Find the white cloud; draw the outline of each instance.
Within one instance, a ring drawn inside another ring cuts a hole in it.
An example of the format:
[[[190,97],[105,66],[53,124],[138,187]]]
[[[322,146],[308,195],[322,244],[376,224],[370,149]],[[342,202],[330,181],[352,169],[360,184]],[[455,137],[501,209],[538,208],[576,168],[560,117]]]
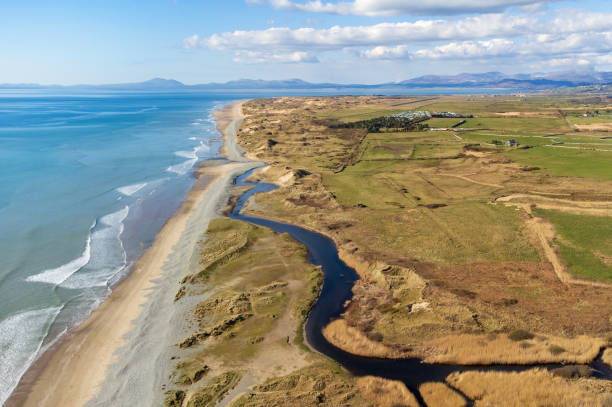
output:
[[[276,27],[261,30],[237,31],[214,34],[208,37],[191,36],[183,39],[184,48],[201,48],[233,52],[235,61],[241,63],[296,63],[319,62],[318,58],[320,54],[346,51],[351,55],[371,60],[409,59],[414,61],[439,60],[469,61],[474,58],[479,60],[516,58],[517,63],[540,61],[559,66],[565,63],[581,66],[588,64],[609,64],[612,47],[612,13],[589,13],[573,10],[560,10],[551,16],[543,14],[484,14],[473,17],[442,19],[423,19],[411,22],[395,22],[356,26],[335,26],[323,29],[305,27],[295,29]]]
[[[588,59],[580,58],[553,58],[548,61],[548,65],[552,67],[575,67],[577,66],[583,68],[592,64]]]
[[[538,61],[552,67],[566,67],[583,68],[598,65],[608,66],[612,64],[612,33],[574,33],[566,37],[536,35],[531,38],[522,38],[514,40],[499,38],[481,41],[474,41],[452,42],[430,48],[411,50],[406,44],[393,47],[379,46],[361,52],[361,56],[370,59],[404,59],[414,61],[428,61],[443,60],[481,62],[502,61],[525,64],[525,63],[536,64]]]
[[[184,39],[183,40],[183,47],[188,49],[197,47],[200,40],[199,36],[195,34],[191,36]]]
[[[312,50],[326,50],[360,46],[400,45],[410,41],[414,43],[454,39],[463,40],[496,36],[516,36],[528,31],[539,22],[528,17],[499,14],[488,14],[456,20],[421,20],[414,22],[382,23],[368,26],[336,26],[325,29],[303,28],[294,29],[275,27],[264,30],[244,31],[236,31],[217,34],[193,42],[191,36],[185,43],[192,47],[201,47],[219,50],[249,50],[262,48],[273,49]]]
[[[515,45],[513,41],[499,38],[485,41],[476,41],[454,42],[436,47],[432,49],[425,49],[414,52],[413,58],[431,59],[452,58],[470,58],[488,56],[508,55],[514,52]]]
[[[319,61],[317,57],[307,52],[298,51],[286,53],[282,53],[249,51],[239,51],[235,53],[234,62],[246,64],[278,63],[318,63]]]
[[[361,52],[362,56],[369,59],[399,59],[404,58],[410,56],[409,46],[405,45],[400,45],[394,47],[382,46],[378,46],[371,49],[368,49]]]
[[[287,10],[348,15],[358,15],[374,17],[382,17],[411,14],[432,15],[442,15],[478,12],[483,13],[499,11],[514,6],[538,6],[547,1],[537,0],[362,0],[331,2],[330,1],[312,0],[302,2],[287,0],[269,0],[270,4],[275,8]]]

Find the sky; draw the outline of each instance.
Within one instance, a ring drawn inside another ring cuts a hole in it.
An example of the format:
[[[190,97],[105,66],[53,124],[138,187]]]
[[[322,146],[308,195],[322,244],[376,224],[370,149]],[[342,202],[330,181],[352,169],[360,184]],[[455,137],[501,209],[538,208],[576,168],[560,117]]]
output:
[[[612,71],[612,1],[602,0],[308,0],[0,0],[0,83],[87,84],[137,82],[157,77],[172,78],[188,84],[226,81],[245,78],[266,80],[298,78],[313,82],[361,83],[381,83],[432,74],[444,75],[496,71],[508,74],[565,71]]]

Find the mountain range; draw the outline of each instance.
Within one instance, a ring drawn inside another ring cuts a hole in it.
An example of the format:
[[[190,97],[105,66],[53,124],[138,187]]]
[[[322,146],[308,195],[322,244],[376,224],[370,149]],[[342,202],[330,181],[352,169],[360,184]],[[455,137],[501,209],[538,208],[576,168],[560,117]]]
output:
[[[563,72],[507,75],[500,72],[474,73],[464,73],[456,75],[426,75],[398,82],[388,82],[374,85],[354,84],[322,83],[310,83],[300,79],[278,80],[258,80],[244,79],[220,83],[212,83],[193,85],[187,85],[172,79],[155,78],[144,82],[98,85],[73,85],[69,86],[29,84],[0,84],[0,89],[44,89],[63,88],[109,90],[173,91],[190,90],[268,90],[291,89],[385,89],[450,87],[465,88],[473,87],[478,88],[533,90],[608,84],[612,84],[612,72],[601,72],[593,71],[583,72],[567,71]]]

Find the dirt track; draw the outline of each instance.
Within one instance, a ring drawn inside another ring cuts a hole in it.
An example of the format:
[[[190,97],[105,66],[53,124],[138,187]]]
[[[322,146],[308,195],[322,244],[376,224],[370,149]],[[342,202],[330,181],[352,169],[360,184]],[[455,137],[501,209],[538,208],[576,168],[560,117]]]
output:
[[[501,202],[507,205],[515,206],[523,210],[531,216],[526,222],[527,229],[537,240],[546,258],[551,264],[559,280],[566,285],[571,284],[579,284],[597,287],[609,287],[612,285],[608,283],[577,279],[569,273],[552,244],[556,236],[554,226],[541,217],[534,216],[531,205],[537,203],[538,208],[547,209],[552,209],[568,213],[603,216],[612,216],[612,202],[602,201],[589,202],[583,201],[573,201],[565,199],[549,198],[537,195],[525,194],[515,194],[499,198],[495,201]],[[514,199],[519,199],[523,202],[515,202]]]

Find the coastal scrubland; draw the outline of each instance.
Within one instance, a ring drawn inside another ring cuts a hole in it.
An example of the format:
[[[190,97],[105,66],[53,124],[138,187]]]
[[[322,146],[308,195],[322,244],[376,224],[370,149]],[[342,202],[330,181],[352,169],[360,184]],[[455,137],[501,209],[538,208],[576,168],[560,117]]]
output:
[[[188,301],[206,290],[209,294],[192,308],[191,332],[185,333],[185,338],[175,346],[179,351],[171,380],[173,384],[171,392],[182,391],[188,406],[211,406],[233,389],[245,376],[261,380],[310,365],[313,358],[302,349],[301,326],[306,315],[319,290],[322,272],[307,261],[305,248],[287,235],[277,235],[271,231],[242,222],[225,219],[214,219],[208,226],[197,271],[184,277],[175,301]]]
[[[303,341],[302,326],[308,312],[319,291],[322,276],[320,270],[308,262],[306,249],[286,234],[278,235],[269,230],[240,221],[225,219],[215,219],[209,225],[202,247],[197,273],[186,275],[175,301],[189,301],[191,297],[199,298],[202,292],[210,293],[192,308],[191,327],[184,340],[176,344],[175,366],[165,393],[165,405],[194,407],[213,406],[220,402],[234,406],[265,406],[274,405],[333,406],[342,405],[367,406],[392,395],[380,396],[371,393],[370,387],[350,376],[334,363],[310,351]],[[414,396],[401,383],[383,384],[379,386],[401,387],[406,399],[414,400]]]
[[[608,96],[504,96],[274,98],[249,101],[243,105],[244,120],[237,137],[248,156],[270,164],[254,176],[279,185],[280,189],[253,197],[244,210],[262,217],[283,220],[318,231],[334,239],[343,260],[361,275],[353,289],[354,295],[343,316],[325,329],[327,339],[354,354],[394,358],[411,355],[430,363],[487,364],[590,363],[612,343],[612,270],[609,226],[612,213],[612,136],[601,124],[612,123],[605,114],[597,114],[597,128],[578,128],[587,111],[609,111]],[[565,379],[544,371],[533,370],[522,373],[465,373],[419,391],[433,400],[450,386],[482,405],[497,405],[504,394],[522,389],[515,405],[541,405],[542,400],[549,400],[551,405],[570,405],[588,392],[587,405],[606,405],[610,394],[609,382],[592,379]],[[429,130],[369,133],[364,129],[347,128],[337,124],[365,120],[410,110],[449,111],[475,116],[467,119],[430,119]],[[548,389],[538,392],[536,383]]]

